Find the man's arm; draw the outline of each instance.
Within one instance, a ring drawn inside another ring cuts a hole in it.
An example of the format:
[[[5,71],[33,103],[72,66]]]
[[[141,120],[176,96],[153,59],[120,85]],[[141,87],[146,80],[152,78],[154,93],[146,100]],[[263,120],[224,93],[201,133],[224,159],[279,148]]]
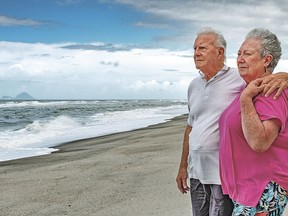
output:
[[[182,153],[179,170],[178,173],[176,180],[178,187],[178,188],[183,194],[188,192],[190,189],[187,184],[188,172],[187,173],[188,164],[189,146],[189,135],[192,129],[192,127],[187,125],[184,135],[183,146]]]
[[[265,86],[262,93],[264,95],[267,97],[273,92],[276,90],[277,90],[276,95],[275,93],[274,99],[276,99],[280,96],[284,89],[286,89],[288,86],[288,73],[284,72],[280,72],[273,74],[264,77],[262,83],[260,84]]]

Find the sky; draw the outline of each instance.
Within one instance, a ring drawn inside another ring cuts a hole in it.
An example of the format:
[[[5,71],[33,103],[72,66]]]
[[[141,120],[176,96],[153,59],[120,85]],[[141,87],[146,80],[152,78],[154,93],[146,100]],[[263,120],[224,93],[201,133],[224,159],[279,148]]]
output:
[[[193,62],[193,45],[197,32],[203,27],[211,27],[223,34],[228,43],[227,52],[227,65],[236,67],[235,56],[246,35],[253,27],[265,27],[277,35],[282,44],[282,58],[274,71],[288,71],[288,5],[285,0],[163,0],[10,0],[0,0],[0,97],[9,96],[14,97],[23,91],[38,99],[186,99],[187,89],[190,81],[199,74]]]

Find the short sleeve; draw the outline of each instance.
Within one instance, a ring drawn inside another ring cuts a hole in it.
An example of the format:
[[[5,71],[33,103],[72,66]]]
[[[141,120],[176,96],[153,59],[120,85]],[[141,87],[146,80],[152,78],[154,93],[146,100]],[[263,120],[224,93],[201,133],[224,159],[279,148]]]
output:
[[[288,102],[287,100],[288,90],[284,90],[278,99],[273,99],[275,92],[270,95],[269,97],[264,97],[266,96],[259,95],[255,98],[254,102],[256,110],[262,122],[263,121],[273,119],[277,119],[278,121],[276,122],[280,122],[281,132],[285,129],[286,122],[288,115]]]

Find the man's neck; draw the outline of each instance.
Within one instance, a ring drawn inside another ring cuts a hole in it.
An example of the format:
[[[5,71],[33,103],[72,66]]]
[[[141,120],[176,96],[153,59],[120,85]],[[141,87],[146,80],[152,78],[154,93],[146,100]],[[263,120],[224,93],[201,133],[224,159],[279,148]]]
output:
[[[205,71],[201,71],[204,73],[204,77],[206,81],[208,81],[216,75],[224,66],[224,63],[222,66],[222,64],[210,70]]]

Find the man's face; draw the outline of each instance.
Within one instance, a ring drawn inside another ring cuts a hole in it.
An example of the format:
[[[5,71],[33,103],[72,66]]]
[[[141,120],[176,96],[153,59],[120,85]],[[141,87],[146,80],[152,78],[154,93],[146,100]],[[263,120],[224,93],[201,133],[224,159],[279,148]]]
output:
[[[200,70],[204,73],[207,71],[212,70],[219,65],[219,48],[218,48],[214,45],[215,43],[215,36],[211,34],[206,34],[208,35],[199,35],[196,39],[194,43],[194,60],[196,68]]]

